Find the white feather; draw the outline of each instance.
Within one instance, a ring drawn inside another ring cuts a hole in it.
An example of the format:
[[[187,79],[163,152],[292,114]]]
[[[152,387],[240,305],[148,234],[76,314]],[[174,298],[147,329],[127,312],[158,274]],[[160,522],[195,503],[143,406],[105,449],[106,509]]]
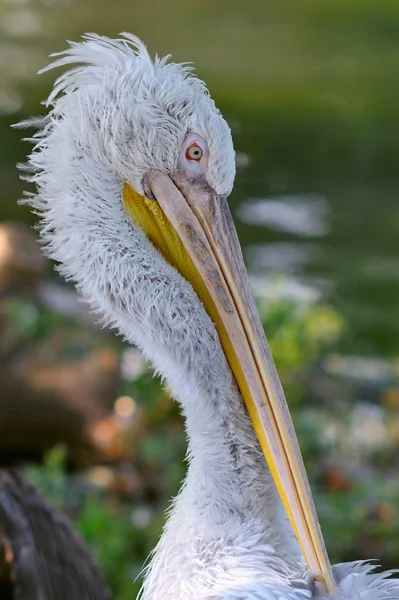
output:
[[[303,569],[300,553],[287,522],[213,325],[190,285],[163,259],[136,225],[128,220],[121,205],[122,187],[126,181],[140,193],[146,192],[146,175],[151,167],[169,173],[175,171],[182,143],[189,130],[204,137],[210,150],[206,179],[219,194],[229,194],[234,180],[234,154],[230,130],[211,99],[204,84],[192,74],[191,68],[156,58],[153,62],[142,42],[128,33],[116,41],[89,33],[82,43],[73,43],[46,69],[63,66],[72,67],[57,79],[48,100],[49,113],[39,124],[24,176],[37,185],[37,194],[25,200],[41,215],[41,237],[46,253],[58,263],[62,275],[73,281],[86,300],[131,343],[137,344],[166,380],[182,408],[186,420],[189,466],[185,483],[171,509],[168,522],[148,568],[142,592],[142,600],[298,600],[312,597],[316,593]],[[370,574],[370,566],[358,563],[337,569],[344,597],[350,600],[382,600],[399,597],[399,582]]]

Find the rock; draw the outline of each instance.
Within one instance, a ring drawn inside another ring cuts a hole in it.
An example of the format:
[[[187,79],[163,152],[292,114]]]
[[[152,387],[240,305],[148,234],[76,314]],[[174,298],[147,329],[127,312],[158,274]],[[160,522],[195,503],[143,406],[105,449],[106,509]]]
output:
[[[30,355],[22,360],[14,361],[0,365],[0,452],[2,465],[19,458],[39,458],[43,453],[54,445],[61,442],[67,446],[69,460],[76,464],[89,464],[104,457],[101,446],[97,447],[91,431],[95,423],[109,416],[112,412],[120,381],[118,357],[110,350],[97,350],[81,358],[48,360]]]

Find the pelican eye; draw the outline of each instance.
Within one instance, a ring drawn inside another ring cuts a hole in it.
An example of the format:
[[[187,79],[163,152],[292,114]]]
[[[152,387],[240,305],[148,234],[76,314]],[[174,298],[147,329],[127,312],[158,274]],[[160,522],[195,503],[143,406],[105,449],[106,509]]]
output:
[[[186,150],[186,159],[191,160],[200,161],[203,155],[203,151],[201,147],[196,143],[195,142],[189,146]]]

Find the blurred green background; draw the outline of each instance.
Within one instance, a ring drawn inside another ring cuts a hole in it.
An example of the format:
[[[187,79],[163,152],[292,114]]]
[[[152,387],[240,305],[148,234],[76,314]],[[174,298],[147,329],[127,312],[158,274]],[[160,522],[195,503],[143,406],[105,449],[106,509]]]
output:
[[[399,223],[397,160],[399,145],[399,3],[392,1],[277,0],[129,1],[81,0],[0,0],[0,219],[5,222],[0,244],[0,387],[15,371],[16,389],[3,400],[9,420],[0,424],[10,435],[3,447],[4,462],[28,465],[28,474],[56,503],[69,512],[92,545],[118,600],[130,599],[140,583],[131,584],[159,534],[169,496],[176,493],[184,472],[184,437],[177,409],[134,352],[129,352],[107,332],[101,332],[76,304],[71,289],[37,258],[34,266],[29,232],[14,223],[34,223],[28,210],[16,204],[23,188],[14,164],[24,159],[29,147],[9,125],[27,116],[40,113],[55,73],[36,77],[36,71],[48,62],[47,56],[89,30],[115,37],[125,29],[143,38],[152,54],[172,54],[175,61],[192,61],[231,126],[237,152],[238,173],[231,204],[256,296],[294,415],[331,557],[335,561],[380,556],[385,567],[396,566],[399,554],[398,479],[399,419],[399,258],[397,250]],[[54,397],[67,413],[73,404],[74,418],[68,431],[44,423]],[[108,388],[101,386],[101,410],[96,406],[96,388],[86,383],[109,369]],[[27,406],[32,395],[39,408],[42,394],[47,396],[43,417],[31,420]],[[63,375],[50,382],[58,368]]]

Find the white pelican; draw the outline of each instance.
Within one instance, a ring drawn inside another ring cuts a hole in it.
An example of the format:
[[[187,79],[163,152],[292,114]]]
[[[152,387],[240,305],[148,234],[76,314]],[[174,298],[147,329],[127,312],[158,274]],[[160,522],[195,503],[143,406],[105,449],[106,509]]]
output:
[[[75,284],[87,301],[130,342],[140,347],[166,381],[180,405],[186,421],[189,467],[184,485],[171,508],[168,522],[147,570],[141,600],[298,600],[313,597],[376,600],[399,598],[399,580],[389,579],[390,573],[376,575],[369,564],[353,563],[331,570],[289,413],[250,290],[238,241],[226,200],[233,186],[235,162],[230,130],[203,85],[187,67],[157,58],[153,62],[141,41],[128,33],[116,40],[89,34],[82,43],[72,43],[48,68],[73,66],[57,80],[47,102],[49,115],[36,121],[35,147],[30,155],[25,177],[37,185],[37,193],[26,200],[41,216],[41,237],[48,256],[58,262],[61,273]]]

